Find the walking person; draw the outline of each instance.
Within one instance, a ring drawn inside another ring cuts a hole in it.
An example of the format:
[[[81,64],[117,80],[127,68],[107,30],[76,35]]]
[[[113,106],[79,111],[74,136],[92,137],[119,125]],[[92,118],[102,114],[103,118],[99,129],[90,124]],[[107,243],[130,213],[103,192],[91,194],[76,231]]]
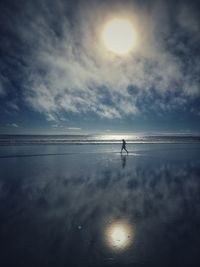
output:
[[[126,148],[126,142],[123,138],[122,140],[122,144],[121,151],[122,154],[123,148],[127,153],[128,155],[128,150]]]

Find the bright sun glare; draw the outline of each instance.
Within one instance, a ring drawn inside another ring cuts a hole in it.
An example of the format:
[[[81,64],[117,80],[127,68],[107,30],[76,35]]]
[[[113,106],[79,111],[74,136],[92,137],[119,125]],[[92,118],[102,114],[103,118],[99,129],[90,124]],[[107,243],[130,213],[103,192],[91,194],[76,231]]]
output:
[[[116,250],[123,250],[129,246],[131,244],[133,236],[132,229],[132,228],[129,224],[123,223],[113,223],[106,228],[106,233],[105,231],[106,236],[106,240],[108,245],[112,248]]]
[[[136,38],[136,34],[134,29],[132,25],[128,20],[122,19],[113,19],[106,24],[103,30],[102,36],[104,44],[108,50],[120,55],[124,55],[131,51],[135,44]]]

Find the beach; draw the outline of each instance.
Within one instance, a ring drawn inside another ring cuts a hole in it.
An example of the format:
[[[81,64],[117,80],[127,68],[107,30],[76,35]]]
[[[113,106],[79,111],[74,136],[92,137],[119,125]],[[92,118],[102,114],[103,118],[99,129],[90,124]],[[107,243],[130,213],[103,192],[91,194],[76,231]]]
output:
[[[200,1],[134,0],[57,0],[0,0],[0,174],[0,267],[200,267]]]
[[[199,266],[200,262],[199,254],[200,216],[200,143],[127,143],[128,154],[120,154],[121,144],[114,143],[110,144],[48,144],[8,145],[0,146],[0,255],[2,266],[123,266],[191,266]],[[120,224],[121,229],[115,241],[115,236],[107,234],[107,228]],[[126,233],[127,224],[131,232],[124,237],[121,232]]]

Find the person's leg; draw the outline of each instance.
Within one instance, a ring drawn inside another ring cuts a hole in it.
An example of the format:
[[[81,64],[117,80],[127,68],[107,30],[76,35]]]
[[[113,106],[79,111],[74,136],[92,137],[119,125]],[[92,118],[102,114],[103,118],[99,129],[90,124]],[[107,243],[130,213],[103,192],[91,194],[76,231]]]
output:
[[[126,148],[124,148],[127,153],[128,155],[128,152]]]

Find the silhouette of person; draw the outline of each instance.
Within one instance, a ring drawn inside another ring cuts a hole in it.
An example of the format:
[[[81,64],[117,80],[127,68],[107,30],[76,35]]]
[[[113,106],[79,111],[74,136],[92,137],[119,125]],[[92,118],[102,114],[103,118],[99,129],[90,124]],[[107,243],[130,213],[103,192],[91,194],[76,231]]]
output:
[[[122,154],[123,148],[127,153],[128,155],[128,152],[126,148],[126,142],[123,138],[122,140],[122,144],[121,151]]]

